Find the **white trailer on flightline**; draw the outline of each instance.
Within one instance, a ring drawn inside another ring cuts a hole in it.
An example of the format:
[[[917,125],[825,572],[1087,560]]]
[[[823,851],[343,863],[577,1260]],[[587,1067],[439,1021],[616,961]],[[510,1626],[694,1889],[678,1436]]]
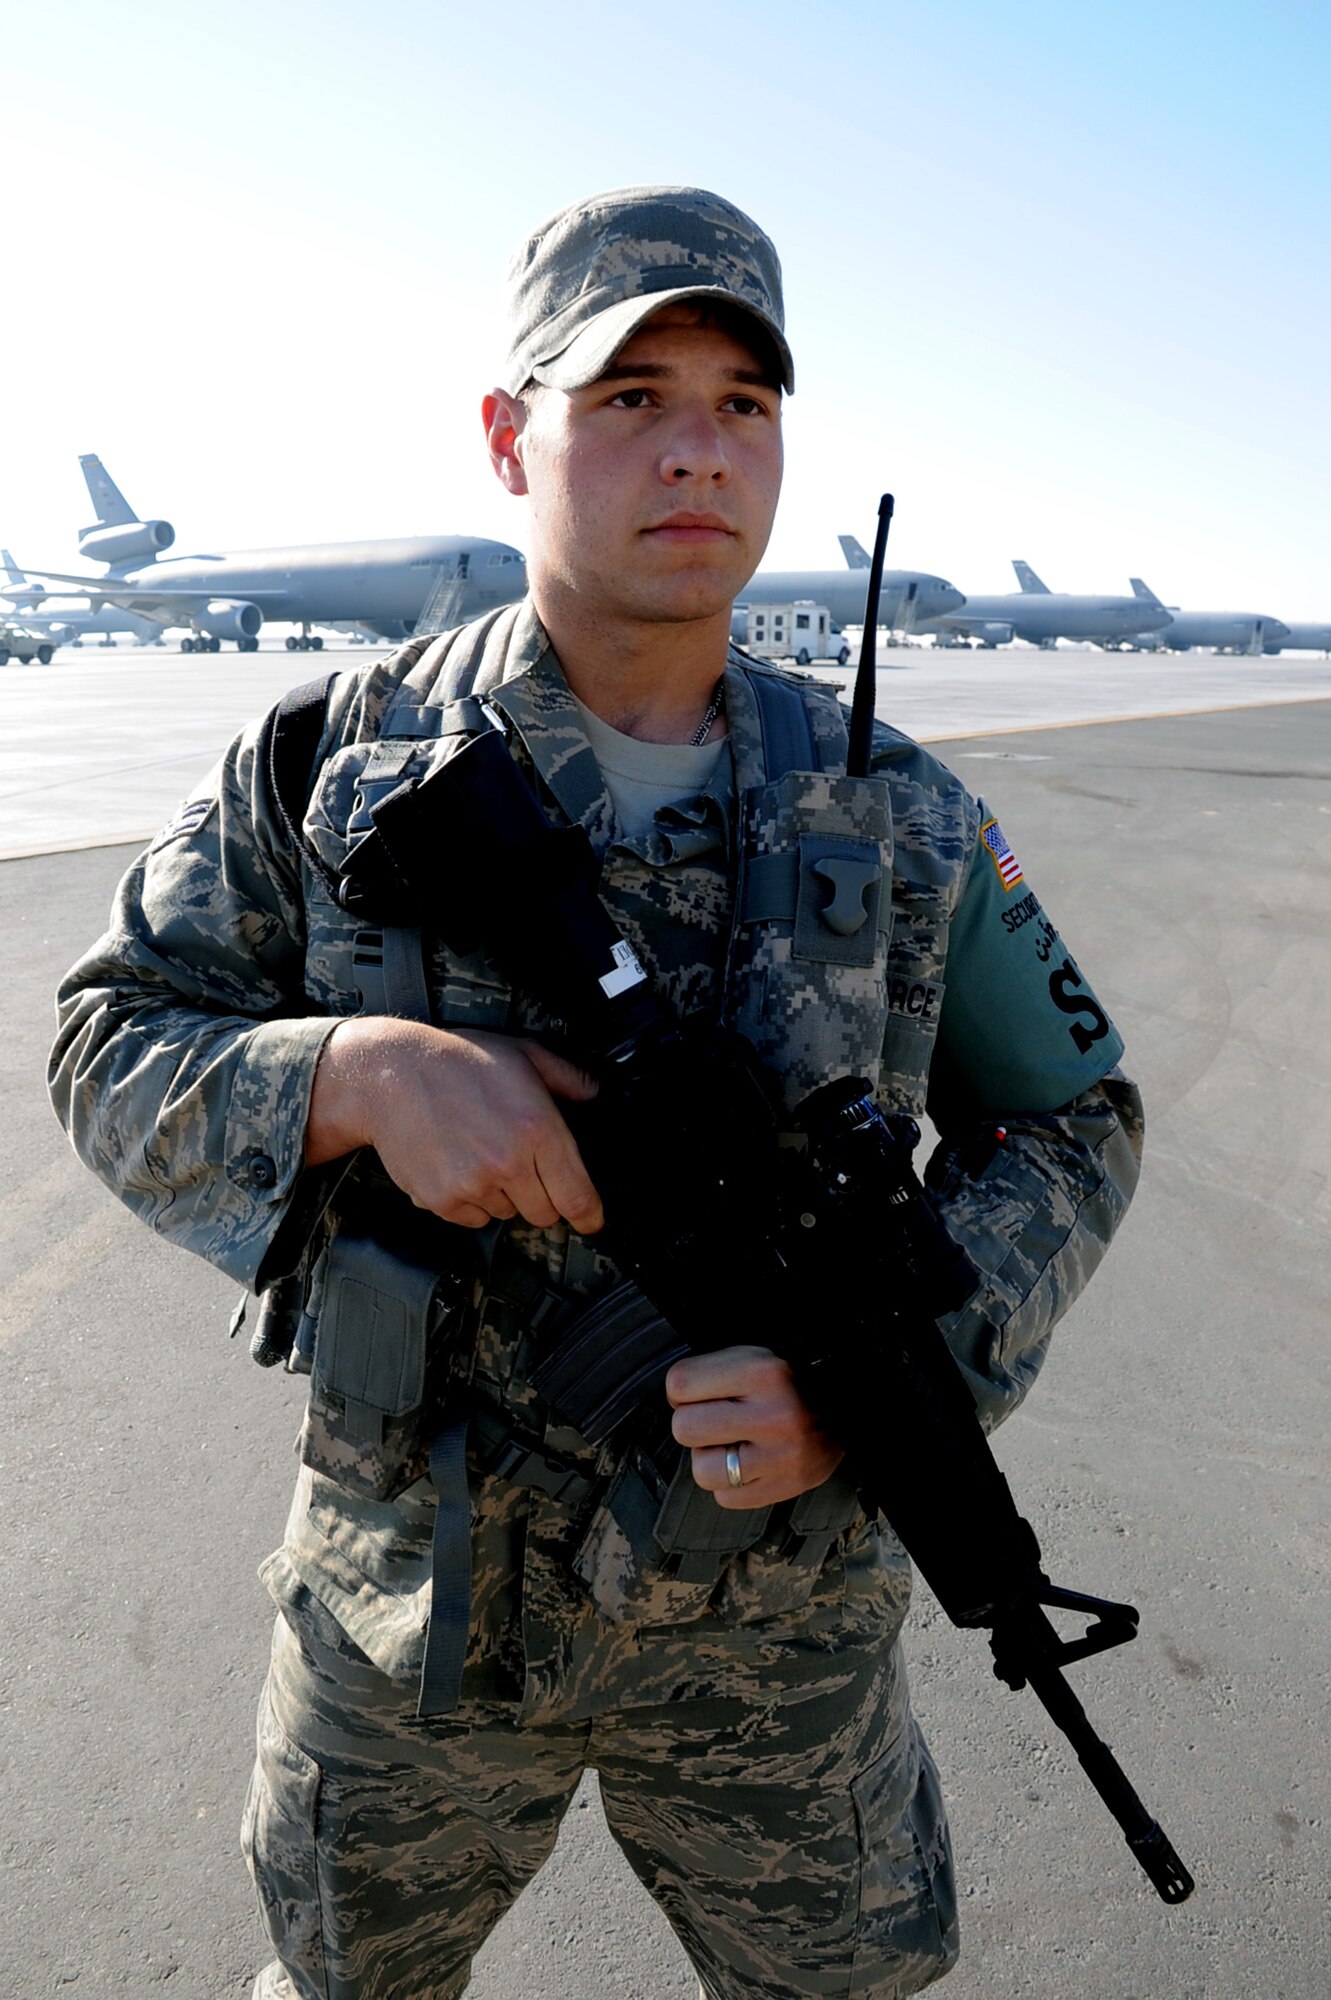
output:
[[[850,658],[849,648],[841,630],[832,619],[827,606],[810,600],[797,600],[791,603],[749,603],[743,645],[754,657],[762,659],[792,659],[801,667],[816,661],[831,661],[843,666]]]

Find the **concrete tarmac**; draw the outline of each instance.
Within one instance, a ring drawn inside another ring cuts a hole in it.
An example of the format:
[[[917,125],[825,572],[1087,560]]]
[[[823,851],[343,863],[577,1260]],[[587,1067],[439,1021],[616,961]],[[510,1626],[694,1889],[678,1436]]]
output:
[[[349,647],[302,654],[271,646],[253,654],[184,655],[166,648],[86,648],[59,651],[50,667],[13,665],[0,670],[0,859],[93,843],[146,838],[167,819],[235,733],[293,686],[319,675],[364,665],[374,649]],[[1143,655],[1013,647],[991,652],[917,647],[880,650],[879,713],[921,741],[1046,724],[1243,707],[1331,697],[1331,660],[1320,656],[1230,657],[1208,653]],[[816,668],[817,677],[847,684],[854,671]]]
[[[1313,702],[972,737],[949,743],[945,757],[997,809],[1020,860],[1122,1029],[1149,1108],[1148,1163],[1139,1197],[1103,1270],[1065,1322],[1027,1408],[999,1435],[998,1450],[1057,1581],[1141,1605],[1139,1643],[1071,1670],[1077,1693],[1199,1880],[1191,1903],[1160,1905],[1038,1704],[991,1679],[984,1642],[950,1628],[920,1589],[907,1640],[915,1700],[944,1773],[961,1887],[964,1951],[948,2000],[1326,2000],[1331,1991],[1327,1824],[1331,1822],[1331,1490],[1325,1337],[1331,1298],[1331,1058],[1324,1022],[1331,963],[1331,705]],[[6,1779],[0,1907],[0,1996],[149,1994],[241,2000],[265,1955],[236,1838],[270,1618],[254,1567],[282,1534],[300,1384],[256,1370],[225,1334],[233,1287],[133,1223],[73,1160],[43,1101],[42,1075],[56,978],[99,929],[128,847],[13,860],[0,870],[0,913],[10,964],[0,1064],[0,1404],[3,1408],[0,1700]],[[613,1849],[589,1784],[569,1817],[555,1857],[484,1950],[470,1990],[475,2000],[693,2000],[680,1947]],[[916,682],[915,660],[879,682],[881,713]],[[47,701],[41,731],[73,744],[78,724]],[[1096,656],[1039,655],[1031,672],[1070,668],[1100,670]],[[1232,662],[1261,686],[1269,667],[1323,671],[1324,662]],[[1035,693],[1026,720],[1054,722]],[[67,784],[52,750],[51,790]]]

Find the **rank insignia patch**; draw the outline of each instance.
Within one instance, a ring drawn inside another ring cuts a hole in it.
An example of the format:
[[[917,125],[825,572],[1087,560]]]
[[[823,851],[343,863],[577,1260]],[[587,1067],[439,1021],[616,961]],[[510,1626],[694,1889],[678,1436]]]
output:
[[[152,845],[157,847],[172,839],[186,837],[197,831],[210,815],[214,802],[209,799],[199,799],[183,805],[169,823],[161,829]]]
[[[1009,891],[1023,880],[1023,871],[995,819],[991,819],[984,824],[980,831],[980,836],[998,873],[1005,890]]]

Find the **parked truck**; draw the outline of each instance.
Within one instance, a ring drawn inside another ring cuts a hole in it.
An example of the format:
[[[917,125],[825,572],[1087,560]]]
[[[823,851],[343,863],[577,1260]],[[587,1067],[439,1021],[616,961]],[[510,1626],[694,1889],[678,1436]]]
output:
[[[816,661],[829,661],[843,666],[850,658],[849,646],[826,606],[806,599],[787,603],[753,603],[745,606],[741,642],[753,657],[770,660],[790,659],[804,667]]]

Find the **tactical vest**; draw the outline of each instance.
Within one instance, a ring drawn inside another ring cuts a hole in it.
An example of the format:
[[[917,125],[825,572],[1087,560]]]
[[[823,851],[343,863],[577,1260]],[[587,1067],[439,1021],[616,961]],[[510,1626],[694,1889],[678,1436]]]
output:
[[[782,1508],[730,1512],[694,1485],[687,1452],[663,1475],[660,1449],[592,1450],[546,1412],[526,1379],[550,1314],[604,1290],[616,1273],[592,1242],[511,1224],[474,1234],[485,1264],[445,1336],[447,1306],[426,1250],[390,1260],[357,1215],[354,1199],[335,1207],[309,1289],[305,1347],[318,1326],[302,1455],[317,1470],[374,1499],[391,1498],[429,1468],[438,1490],[435,1589],[423,1713],[454,1700],[465,1637],[466,1467],[553,1495],[588,1516],[573,1567],[602,1615],[640,1625],[679,1623],[704,1611],[736,1554],[765,1548],[783,1577],[772,1610],[812,1583],[832,1542],[860,1513],[853,1487],[839,1476]],[[869,1077],[886,1111],[921,1114],[941,998],[948,926],[968,848],[964,792],[922,793],[906,742],[874,780],[846,779],[846,722],[834,691],[731,655],[725,680],[737,806],[732,852],[715,852],[716,836],[682,822],[675,832],[686,861],[714,850],[708,886],[733,885],[733,904],[715,939],[715,1002],[781,1084],[788,1109],[834,1076]],[[354,990],[364,1011],[502,1031],[541,1026],[483,957],[460,958],[416,930],[358,924],[335,902],[334,877],[346,852],[369,831],[371,807],[406,780],[424,775],[489,723],[483,703],[506,715],[504,679],[517,612],[513,607],[422,647],[367,735],[334,752],[318,770],[301,834],[307,854],[307,991],[316,1003],[343,1013]],[[564,787],[546,810],[583,819],[593,808],[591,788]],[[516,725],[509,743],[531,771],[531,756]],[[631,938],[651,965],[651,938]]]

